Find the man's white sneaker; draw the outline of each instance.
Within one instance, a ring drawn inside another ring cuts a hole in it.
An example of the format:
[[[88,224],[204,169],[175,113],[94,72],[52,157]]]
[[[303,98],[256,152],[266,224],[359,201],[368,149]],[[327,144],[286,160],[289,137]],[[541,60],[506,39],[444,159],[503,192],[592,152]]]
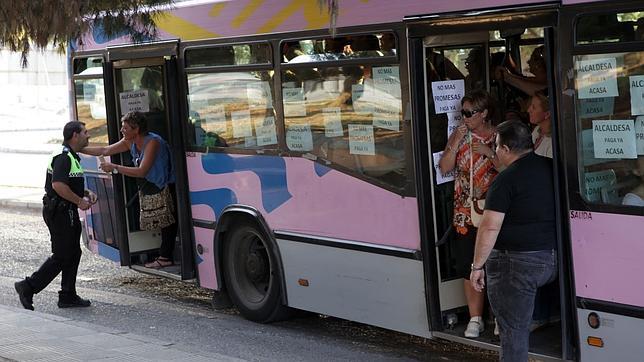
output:
[[[464,336],[468,338],[478,338],[480,334],[480,333],[484,331],[484,325],[481,317],[472,317],[470,320],[464,333]]]

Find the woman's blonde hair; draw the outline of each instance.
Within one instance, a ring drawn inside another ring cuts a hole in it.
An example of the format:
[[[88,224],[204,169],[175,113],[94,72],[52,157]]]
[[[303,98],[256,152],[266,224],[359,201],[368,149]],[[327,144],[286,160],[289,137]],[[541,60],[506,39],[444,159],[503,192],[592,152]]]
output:
[[[549,111],[550,107],[549,97],[548,96],[546,90],[542,90],[535,92],[535,94],[531,97],[538,99],[539,99],[540,102],[544,110],[545,111]]]

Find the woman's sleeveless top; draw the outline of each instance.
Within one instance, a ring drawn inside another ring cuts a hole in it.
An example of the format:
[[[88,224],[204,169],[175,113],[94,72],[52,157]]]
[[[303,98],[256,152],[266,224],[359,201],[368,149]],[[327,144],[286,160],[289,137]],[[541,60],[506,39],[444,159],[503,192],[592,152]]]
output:
[[[153,139],[157,140],[159,147],[157,154],[152,166],[149,170],[145,177],[148,182],[152,183],[160,189],[163,189],[167,184],[175,182],[175,173],[169,146],[165,140],[157,134],[151,132],[145,135],[143,149],[139,152],[136,148],[136,144],[132,143],[130,151],[133,161],[138,168],[145,156],[144,151],[148,142]]]

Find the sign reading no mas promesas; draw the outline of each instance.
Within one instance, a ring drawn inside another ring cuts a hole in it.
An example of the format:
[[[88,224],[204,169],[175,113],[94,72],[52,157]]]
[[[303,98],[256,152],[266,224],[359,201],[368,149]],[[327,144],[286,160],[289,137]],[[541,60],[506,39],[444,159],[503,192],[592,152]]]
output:
[[[464,80],[456,80],[432,82],[432,94],[434,102],[436,114],[459,112],[461,109],[461,100],[464,95]]]

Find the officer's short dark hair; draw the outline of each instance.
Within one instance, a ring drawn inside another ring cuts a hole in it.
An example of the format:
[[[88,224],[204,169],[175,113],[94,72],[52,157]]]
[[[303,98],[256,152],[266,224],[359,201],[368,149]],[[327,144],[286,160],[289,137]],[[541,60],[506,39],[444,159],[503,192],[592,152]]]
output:
[[[85,125],[85,123],[84,122],[76,121],[70,121],[64,126],[63,133],[64,141],[68,141],[73,137],[74,133],[80,133]]]
[[[507,146],[510,151],[514,153],[521,153],[528,150],[533,150],[534,146],[530,129],[525,123],[517,120],[511,120],[500,123],[496,128],[500,144],[496,147]]]
[[[139,134],[146,135],[148,132],[148,128],[147,119],[143,112],[133,111],[127,113],[122,117],[121,121],[129,124],[130,126],[139,128]]]

